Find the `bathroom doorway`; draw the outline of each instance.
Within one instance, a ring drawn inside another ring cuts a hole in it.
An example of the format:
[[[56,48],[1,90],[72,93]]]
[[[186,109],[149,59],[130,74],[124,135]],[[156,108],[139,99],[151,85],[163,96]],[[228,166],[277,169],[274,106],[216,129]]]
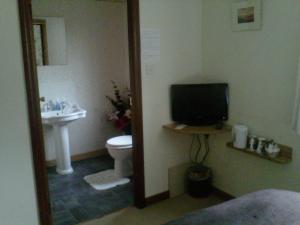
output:
[[[46,63],[51,59],[43,57],[45,54],[42,50],[40,53],[42,59],[36,59],[35,54],[35,49],[33,44],[34,36],[33,24],[34,20],[32,14],[32,1],[28,0],[19,0],[20,21],[23,50],[25,76],[30,125],[33,155],[33,160],[35,171],[36,184],[40,221],[44,225],[49,225],[53,224],[51,211],[48,181],[46,158],[44,146],[43,128],[41,118],[40,99],[38,77],[36,67],[38,63]],[[139,0],[128,0],[127,5],[128,50],[130,74],[130,85],[132,101],[131,109],[132,113],[133,161],[133,182],[134,206],[141,208],[145,206],[144,170],[143,155],[143,132],[141,88],[141,74],[140,51],[139,3]],[[42,35],[43,21],[37,21],[39,25],[35,28],[39,30]],[[44,45],[47,40],[41,38],[40,45]],[[104,44],[99,41],[99,46]],[[44,51],[49,51],[49,49],[44,48]],[[88,164],[92,164],[92,162],[85,162]]]

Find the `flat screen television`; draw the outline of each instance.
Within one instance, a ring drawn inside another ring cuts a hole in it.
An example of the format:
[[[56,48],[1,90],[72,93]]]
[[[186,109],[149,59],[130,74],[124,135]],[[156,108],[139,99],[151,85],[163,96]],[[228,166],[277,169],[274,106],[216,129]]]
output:
[[[212,83],[210,84],[179,84],[171,85],[171,108],[172,120],[176,122],[192,126],[198,126],[211,125],[222,122],[228,120],[228,111],[229,97],[228,84],[224,83]]]

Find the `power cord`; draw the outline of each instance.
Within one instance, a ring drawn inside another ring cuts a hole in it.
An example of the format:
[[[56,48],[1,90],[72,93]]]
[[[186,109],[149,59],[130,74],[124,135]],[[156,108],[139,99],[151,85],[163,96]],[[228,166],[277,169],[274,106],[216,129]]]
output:
[[[192,140],[189,151],[189,155],[190,161],[194,163],[198,163],[203,164],[206,159],[208,155],[210,150],[209,143],[209,135],[205,135],[204,138],[204,145],[205,149],[204,150],[204,154],[201,160],[198,159],[202,149],[202,144],[201,137],[199,134],[195,134],[192,136]],[[196,140],[198,145],[197,146],[195,150],[195,142]]]
[[[198,163],[199,152],[200,154],[202,147],[201,137],[199,135],[195,136],[197,137],[198,144],[198,148],[195,155],[195,162]]]
[[[193,152],[194,146],[194,142],[196,138],[196,135],[193,135],[192,138],[192,140],[189,151],[189,155],[190,161],[194,163],[195,162],[193,158]]]
[[[209,135],[206,134],[204,137],[206,137],[204,139],[205,151],[206,149],[205,154],[202,159],[201,164],[205,161],[208,155],[210,150],[209,141]]]

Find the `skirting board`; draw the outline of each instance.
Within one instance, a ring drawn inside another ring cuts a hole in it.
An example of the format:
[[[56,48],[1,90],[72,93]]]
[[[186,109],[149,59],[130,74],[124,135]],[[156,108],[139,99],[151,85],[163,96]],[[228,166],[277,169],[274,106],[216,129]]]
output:
[[[170,198],[170,195],[169,191],[165,191],[167,192],[163,192],[152,196],[146,198],[146,206],[148,206],[159,202]]]
[[[78,161],[82,160],[96,157],[104,155],[106,155],[108,154],[107,149],[100,149],[102,150],[97,150],[85,153],[75,155],[71,156],[71,160],[74,161]],[[50,161],[46,161],[46,163],[47,167],[51,167],[56,166],[56,160],[48,160]]]

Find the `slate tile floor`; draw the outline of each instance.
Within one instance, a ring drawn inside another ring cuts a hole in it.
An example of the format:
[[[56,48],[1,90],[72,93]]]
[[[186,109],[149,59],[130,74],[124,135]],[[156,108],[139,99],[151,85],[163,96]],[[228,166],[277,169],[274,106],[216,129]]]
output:
[[[98,218],[133,204],[133,187],[132,182],[108,190],[98,191],[94,189],[84,181],[83,176],[99,172],[104,170],[113,168],[113,159],[109,156],[102,156],[96,158],[84,160],[72,163],[74,171],[74,173],[69,175],[64,176],[57,174],[54,167],[48,169],[48,178],[51,201],[53,219],[55,225],[72,225],[77,224],[80,222]]]

